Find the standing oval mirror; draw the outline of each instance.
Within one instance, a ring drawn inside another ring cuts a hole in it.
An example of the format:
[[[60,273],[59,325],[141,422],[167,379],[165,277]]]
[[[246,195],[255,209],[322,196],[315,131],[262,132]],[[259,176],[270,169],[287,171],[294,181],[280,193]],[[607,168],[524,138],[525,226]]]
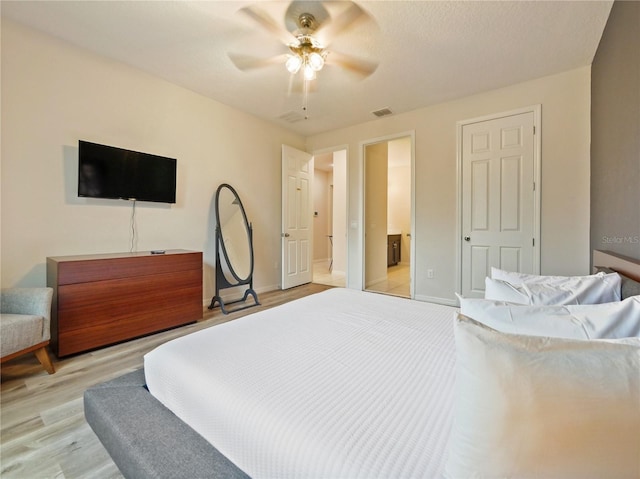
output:
[[[228,270],[232,277],[228,277],[228,281],[245,281],[250,277],[253,269],[253,254],[251,246],[251,237],[250,226],[247,220],[246,214],[240,199],[236,192],[231,186],[224,184],[218,188],[216,195],[216,206],[217,226],[220,233],[220,245]]]
[[[216,293],[208,309],[213,309],[216,301],[220,303],[222,311],[227,314],[226,305],[246,300],[249,294],[254,297],[256,303],[233,310],[242,309],[259,304],[256,294],[252,287],[254,260],[252,241],[252,227],[248,220],[241,200],[234,188],[227,184],[221,184],[216,191],[215,202],[216,224]],[[242,299],[224,302],[219,290],[243,285],[249,285]]]

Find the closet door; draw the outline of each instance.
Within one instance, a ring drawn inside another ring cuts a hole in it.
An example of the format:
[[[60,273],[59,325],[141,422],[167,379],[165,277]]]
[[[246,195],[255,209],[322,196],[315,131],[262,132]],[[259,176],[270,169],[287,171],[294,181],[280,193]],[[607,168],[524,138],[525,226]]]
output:
[[[485,287],[485,277],[490,276],[491,266],[512,271],[534,273],[540,270],[536,263],[535,224],[535,172],[534,111],[522,113],[466,124],[462,128],[462,234],[461,251],[462,263],[462,296],[483,297]]]

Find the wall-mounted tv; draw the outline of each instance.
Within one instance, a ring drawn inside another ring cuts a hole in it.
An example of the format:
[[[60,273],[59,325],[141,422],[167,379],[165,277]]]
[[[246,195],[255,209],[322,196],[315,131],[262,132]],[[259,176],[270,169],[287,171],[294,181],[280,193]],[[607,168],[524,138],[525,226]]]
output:
[[[170,203],[176,203],[176,178],[177,160],[175,159],[108,146],[80,140],[79,149],[78,197],[118,199]]]

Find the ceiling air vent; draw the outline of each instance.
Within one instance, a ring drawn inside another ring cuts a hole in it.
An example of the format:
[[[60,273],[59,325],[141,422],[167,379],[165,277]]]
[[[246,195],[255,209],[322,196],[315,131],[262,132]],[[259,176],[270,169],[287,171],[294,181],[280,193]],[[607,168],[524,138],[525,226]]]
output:
[[[372,112],[372,114],[376,116],[377,117],[381,117],[390,115],[393,113],[391,109],[389,108],[383,108]]]
[[[285,113],[284,113],[278,117],[281,120],[283,120],[290,123],[294,123],[299,121],[304,120],[304,116],[298,112],[294,111],[289,111]]]

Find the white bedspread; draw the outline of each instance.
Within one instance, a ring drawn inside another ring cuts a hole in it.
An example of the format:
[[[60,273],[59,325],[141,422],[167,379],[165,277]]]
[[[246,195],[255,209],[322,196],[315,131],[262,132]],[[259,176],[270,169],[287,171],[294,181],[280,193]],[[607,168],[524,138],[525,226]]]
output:
[[[455,357],[453,319],[455,308],[346,289],[332,289],[290,303],[200,331],[164,344],[146,355],[144,363],[147,385],[154,396],[253,478],[435,478],[441,476],[450,429]]]

